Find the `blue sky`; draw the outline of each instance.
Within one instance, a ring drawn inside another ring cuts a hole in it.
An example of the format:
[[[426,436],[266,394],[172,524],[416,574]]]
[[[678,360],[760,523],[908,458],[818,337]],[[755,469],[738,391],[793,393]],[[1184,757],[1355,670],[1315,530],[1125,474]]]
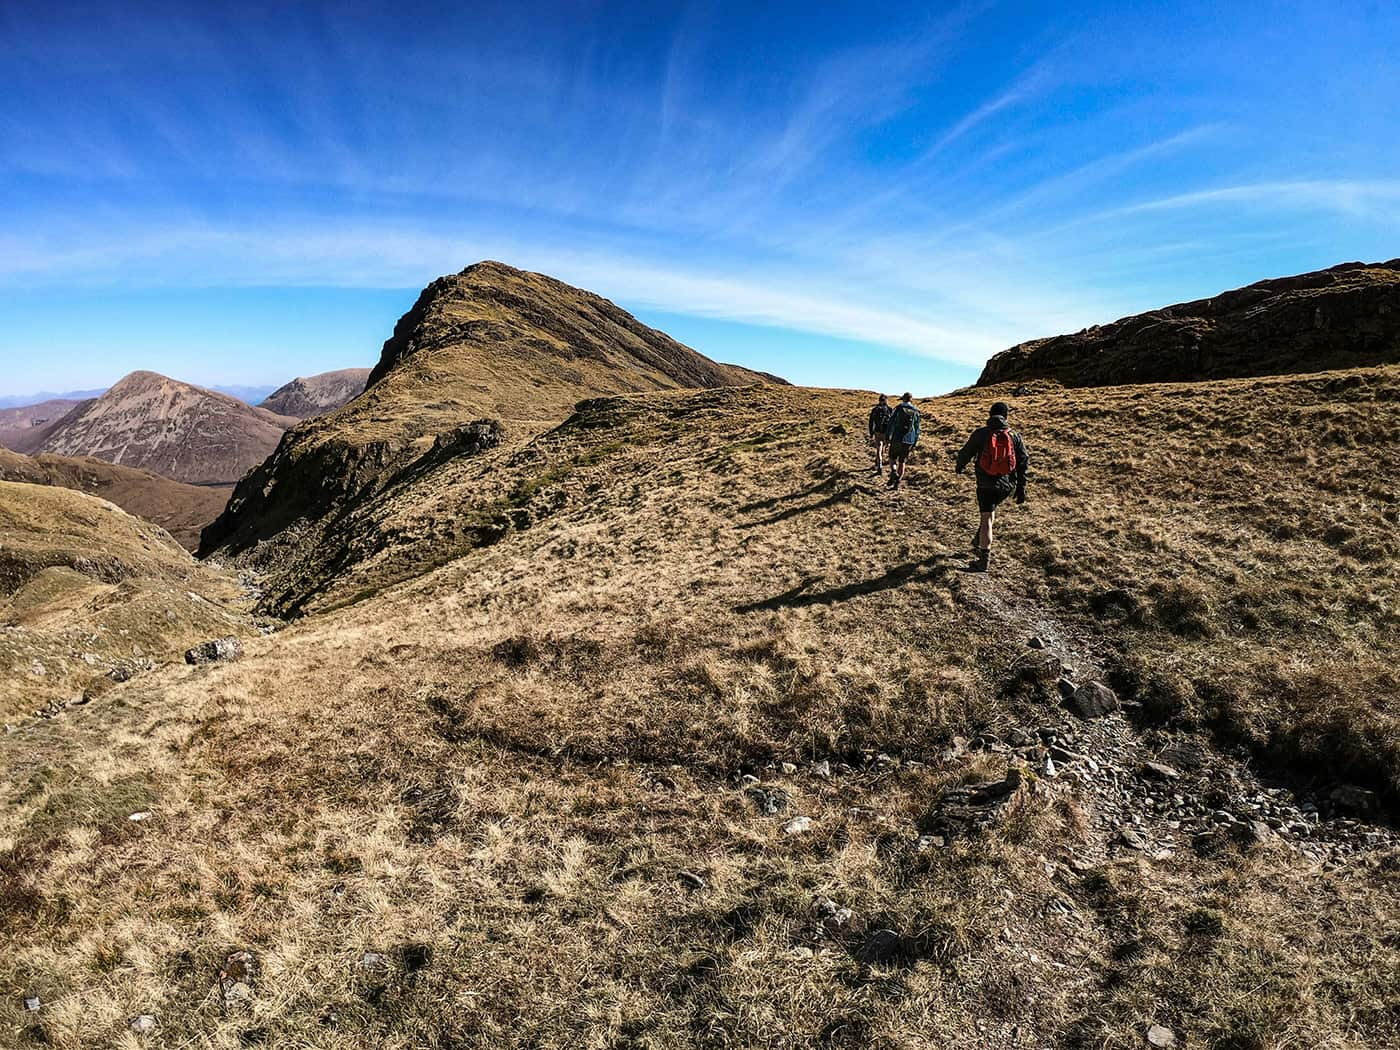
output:
[[[204,383],[279,383],[292,375],[373,363],[396,318],[430,279],[485,257],[543,271],[605,295],[706,353],[812,384],[936,392],[971,381],[987,356],[1009,345],[1261,279],[1351,260],[1400,257],[1400,6],[1392,2],[890,3],[258,4],[6,2],[0,20],[0,394],[99,386],[141,367]]]

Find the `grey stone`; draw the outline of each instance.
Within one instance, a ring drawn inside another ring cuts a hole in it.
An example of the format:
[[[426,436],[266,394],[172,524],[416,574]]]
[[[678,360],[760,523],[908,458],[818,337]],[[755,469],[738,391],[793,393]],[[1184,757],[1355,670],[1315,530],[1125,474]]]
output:
[[[1180,773],[1174,768],[1163,763],[1152,761],[1143,762],[1141,773],[1146,777],[1166,781],[1172,781],[1180,778]]]
[[[1121,709],[1119,699],[1113,690],[1100,681],[1090,681],[1078,687],[1069,699],[1070,710],[1079,717],[1088,720],[1105,716]]]
[[[1141,834],[1131,827],[1125,826],[1119,830],[1119,841],[1124,845],[1136,850],[1144,850],[1146,847],[1146,843]]]
[[[811,830],[813,823],[810,817],[803,816],[793,817],[782,826],[783,833],[791,835],[804,833]]]
[[[1160,1025],[1154,1024],[1148,1027],[1145,1034],[1146,1041],[1150,1046],[1161,1049],[1174,1047],[1177,1041],[1174,1032]]]
[[[39,996],[25,996],[23,999],[23,1007],[26,1012],[37,1012],[41,1009],[42,1003]]]
[[[1336,805],[1344,809],[1356,812],[1369,812],[1377,807],[1377,797],[1376,792],[1351,785],[1342,785],[1333,789],[1330,793],[1330,800]]]
[[[156,1021],[154,1017],[146,1014],[133,1016],[129,1021],[129,1030],[136,1034],[143,1035],[152,1032],[156,1027]]]
[[[227,636],[222,638],[207,641],[186,651],[184,657],[186,663],[192,665],[200,665],[216,662],[223,662],[238,659],[242,654],[242,644],[236,636]]]
[[[373,973],[379,973],[389,970],[389,957],[383,953],[372,951],[365,951],[357,963],[358,968],[363,971]]]

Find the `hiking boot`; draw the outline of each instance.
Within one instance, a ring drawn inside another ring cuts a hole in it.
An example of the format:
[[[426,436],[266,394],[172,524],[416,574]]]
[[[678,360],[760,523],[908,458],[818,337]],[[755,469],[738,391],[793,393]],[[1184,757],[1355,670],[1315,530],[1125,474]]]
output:
[[[971,568],[977,572],[988,572],[990,553],[990,548],[979,549],[976,558],[972,564]]]

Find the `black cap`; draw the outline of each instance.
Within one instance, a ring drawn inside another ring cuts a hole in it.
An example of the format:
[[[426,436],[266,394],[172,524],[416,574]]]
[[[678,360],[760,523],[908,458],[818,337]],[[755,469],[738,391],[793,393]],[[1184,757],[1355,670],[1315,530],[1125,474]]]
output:
[[[1007,403],[999,401],[993,404],[989,412],[989,416],[1000,416],[1004,418],[1009,416],[1010,408]]]

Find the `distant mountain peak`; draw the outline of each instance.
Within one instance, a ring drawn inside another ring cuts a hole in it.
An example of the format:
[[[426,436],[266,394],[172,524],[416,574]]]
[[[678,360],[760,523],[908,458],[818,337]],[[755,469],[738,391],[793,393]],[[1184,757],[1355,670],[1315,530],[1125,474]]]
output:
[[[282,415],[305,419],[338,409],[364,391],[371,370],[367,368],[351,368],[326,372],[306,377],[297,377],[272,393],[258,406]]]
[[[179,481],[200,484],[234,482],[271,452],[293,420],[250,406],[234,397],[189,384],[149,370],[137,370],[123,377],[99,398],[80,404],[61,420],[34,450],[68,456],[87,456],[152,472]]]

